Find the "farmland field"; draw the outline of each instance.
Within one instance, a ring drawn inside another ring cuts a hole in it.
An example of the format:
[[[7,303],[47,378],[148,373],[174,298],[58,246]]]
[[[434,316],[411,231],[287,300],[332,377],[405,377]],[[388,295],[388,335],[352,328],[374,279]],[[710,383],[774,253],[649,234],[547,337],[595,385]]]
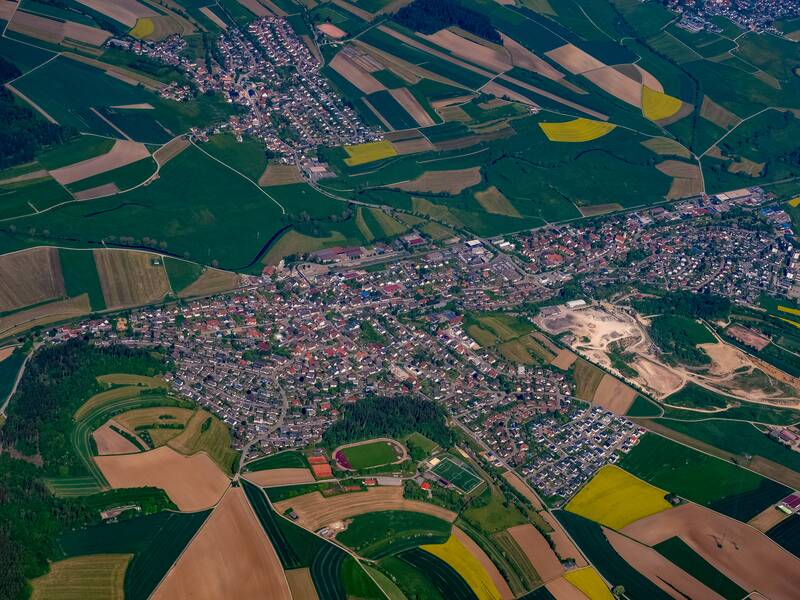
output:
[[[187,423],[185,429],[177,436],[167,443],[170,447],[185,455],[192,455],[202,451],[212,458],[225,473],[230,474],[234,472],[239,456],[239,452],[231,448],[231,436],[227,425],[217,417],[204,410],[198,410]]]
[[[732,599],[738,599],[746,596],[746,591],[741,588],[722,574],[678,537],[673,537],[654,546],[655,549],[669,560],[725,598]]]
[[[33,590],[30,597],[34,600],[45,600],[57,598],[64,600],[102,599],[113,600],[124,600],[124,576],[132,555],[128,554],[100,554],[71,558],[53,563],[49,573],[32,581]]]
[[[479,597],[453,567],[443,560],[421,549],[415,549],[403,553],[398,557],[404,562],[421,572],[439,594],[444,598],[462,598],[466,600],[478,600],[482,598],[491,598],[491,596]]]
[[[436,544],[445,542],[450,535],[451,524],[434,516],[406,511],[381,511],[356,515],[345,531],[337,536],[336,540],[354,549],[358,554],[367,558],[377,559],[426,544]]]
[[[671,508],[671,504],[664,499],[666,492],[650,485],[636,478],[619,468],[607,465],[599,470],[589,483],[581,489],[577,495],[572,498],[565,508],[569,511],[615,529],[620,529],[626,525],[646,516]]]
[[[655,434],[648,434],[641,439],[631,452],[620,461],[619,466],[653,485],[743,521],[747,521],[790,492],[789,488],[763,478],[756,474],[714,457],[699,452]],[[713,487],[707,484],[713,480]]]
[[[296,451],[285,451],[252,461],[247,463],[245,470],[250,471],[255,471],[284,468],[303,468],[309,465],[304,455]]]

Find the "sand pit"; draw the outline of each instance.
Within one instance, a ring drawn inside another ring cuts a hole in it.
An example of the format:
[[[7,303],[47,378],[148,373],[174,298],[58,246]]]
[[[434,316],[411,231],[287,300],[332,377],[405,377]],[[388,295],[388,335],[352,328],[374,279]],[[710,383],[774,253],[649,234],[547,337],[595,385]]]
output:
[[[224,21],[211,10],[209,6],[204,6],[199,9],[201,13],[205,16],[224,31],[227,31],[228,26]]]
[[[62,185],[66,185],[118,168],[128,165],[148,157],[150,153],[144,144],[126,140],[117,140],[109,152],[50,172],[51,176]]]
[[[555,552],[561,560],[573,559],[579,568],[587,566],[586,560],[566,533],[560,523],[548,512],[539,513],[553,530],[552,532],[548,534],[555,547]]]
[[[317,28],[326,35],[335,39],[341,39],[347,36],[347,32],[346,32],[332,23],[324,23],[318,25]]]
[[[625,415],[637,396],[637,391],[609,374],[605,374],[598,387],[595,392],[592,402],[618,415]]]
[[[504,479],[518,492],[531,503],[534,509],[538,511],[544,508],[537,496],[533,492],[513,471],[506,471],[503,475]]]
[[[721,596],[665,558],[655,550],[611,530],[603,527],[603,532],[613,547],[622,558],[659,588],[676,599],[691,598],[714,600],[724,600]],[[683,595],[676,594],[675,590]]]
[[[118,423],[111,419],[91,434],[94,438],[99,456],[136,453],[141,450],[134,443],[119,433],[113,430],[112,426],[131,435],[134,435]],[[142,443],[143,448],[147,446]]]
[[[502,576],[495,565],[478,544],[458,527],[453,526],[452,530],[452,534],[481,565],[489,576],[503,600],[510,600],[514,598],[514,594],[511,591],[508,584]]]
[[[278,556],[247,501],[242,488],[230,488],[214,511],[167,574],[152,596],[154,600],[179,598],[206,599],[211,600],[221,598],[267,598],[277,600],[292,600],[292,595]]]
[[[259,486],[264,487],[288,485],[308,483],[313,483],[315,480],[310,470],[305,468],[280,468],[246,473],[243,477],[249,481]]]
[[[651,546],[674,536],[678,536],[725,575],[747,591],[758,590],[771,599],[795,598],[800,584],[800,560],[752,527],[695,504],[687,504],[640,520],[624,528],[621,532],[636,540]]]
[[[715,343],[698,344],[698,348],[702,349],[711,358],[712,362],[709,372],[715,375],[726,376],[731,374],[738,369],[752,367],[753,363],[741,350],[729,344],[719,342]]]
[[[606,67],[605,64],[572,44],[565,45],[544,53],[551,59],[569,71],[574,74],[581,74]]]
[[[370,94],[379,91],[386,90],[385,86],[368,72],[360,66],[348,55],[344,52],[339,52],[330,63],[330,67],[350,83],[366,94]]]
[[[640,374],[636,379],[642,386],[647,388],[659,398],[663,398],[674,392],[679,390],[685,383],[685,379],[674,371],[650,359],[639,356],[638,355],[631,366]]]
[[[498,73],[510,70],[512,66],[510,54],[506,51],[498,50],[462,37],[447,29],[442,29],[431,35],[418,34],[420,37],[449,51],[454,55],[467,60]]]
[[[415,179],[405,182],[388,185],[388,187],[409,192],[458,194],[466,188],[479,184],[481,180],[480,166],[465,169],[442,171],[427,171]]]
[[[188,457],[180,454],[167,446],[162,447],[147,452],[127,455],[94,457],[95,461],[112,488],[123,488],[152,486],[164,489],[181,511],[195,511],[208,508],[216,504],[229,484],[229,480],[211,459],[203,452]]]
[[[413,95],[407,88],[389,89],[391,95],[408,113],[420,127],[428,127],[436,124],[432,118]]]
[[[564,569],[558,558],[550,547],[544,536],[531,524],[525,524],[510,528],[507,530],[527,556],[534,568],[544,583],[560,577],[564,573]]]
[[[282,514],[291,507],[298,516],[297,523],[305,528],[315,531],[333,522],[340,521],[364,513],[389,510],[403,510],[428,514],[453,522],[457,516],[453,512],[428,503],[404,499],[402,486],[388,486],[371,488],[364,492],[354,492],[326,498],[318,492],[314,492],[279,502],[274,505],[277,512]]]

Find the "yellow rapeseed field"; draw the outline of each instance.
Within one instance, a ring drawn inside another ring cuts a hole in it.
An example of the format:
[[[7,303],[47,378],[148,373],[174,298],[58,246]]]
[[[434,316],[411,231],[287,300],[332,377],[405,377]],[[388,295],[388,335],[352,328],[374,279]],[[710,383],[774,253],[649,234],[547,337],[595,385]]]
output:
[[[343,146],[349,157],[344,162],[349,166],[355,166],[379,160],[397,155],[397,151],[389,141],[385,140],[349,146]]]
[[[779,312],[782,312],[790,314],[797,316],[800,316],[800,310],[795,308],[787,307],[779,305],[777,308]]]
[[[138,39],[143,39],[152,34],[154,30],[154,24],[151,18],[147,17],[138,19],[134,28],[130,31],[130,35]]]
[[[614,598],[608,588],[594,568],[588,567],[579,569],[568,572],[564,576],[565,579],[589,598],[589,600],[613,600]]]
[[[676,114],[680,109],[682,104],[681,100],[643,85],[642,90],[642,110],[645,117],[653,121],[669,118]]]
[[[465,581],[476,595],[479,600],[501,600],[501,596],[489,575],[479,562],[464,546],[452,534],[445,544],[434,544],[422,545],[421,548],[445,562],[453,568]]]
[[[796,208],[799,204],[800,206],[800,195],[789,200],[788,203],[791,207]]]
[[[617,530],[642,518],[671,508],[671,504],[664,499],[666,492],[639,479],[616,466],[609,465],[600,469],[591,481],[579,491],[566,506],[566,510]]]
[[[583,118],[578,118],[572,121],[553,123],[539,123],[540,127],[550,141],[559,142],[585,142],[600,138],[611,132],[615,128],[614,124]]]
[[[792,320],[780,317],[778,317],[779,319],[780,320],[790,324],[794,326],[795,327],[800,328],[800,323],[797,322]]]

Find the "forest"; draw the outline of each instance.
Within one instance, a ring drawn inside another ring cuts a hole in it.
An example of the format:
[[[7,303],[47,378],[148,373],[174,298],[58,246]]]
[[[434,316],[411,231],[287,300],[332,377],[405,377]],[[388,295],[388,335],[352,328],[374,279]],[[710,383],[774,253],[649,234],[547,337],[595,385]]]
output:
[[[17,101],[13,93],[4,87],[0,87],[0,169],[32,161],[37,151],[46,146],[60,143],[76,135],[76,131],[48,122],[26,106]],[[13,64],[0,56],[0,84],[4,84],[19,76],[22,72]]]
[[[697,319],[714,319],[727,317],[730,311],[731,303],[727,298],[706,292],[697,293],[686,291],[667,292],[662,296],[655,298],[642,298],[632,302],[633,307],[640,313],[644,315],[664,315],[679,316]]]
[[[343,409],[343,417],[324,433],[322,439],[324,445],[332,449],[345,443],[384,436],[389,437],[399,437],[415,431],[420,433],[444,447],[450,447],[453,442],[453,433],[446,427],[444,410],[438,405],[432,402],[413,397],[386,398],[382,397],[368,397]]]
[[[500,35],[493,27],[489,18],[485,15],[468,9],[455,0],[414,0],[414,2],[403,7],[394,16],[396,21],[410,29],[426,34],[431,34],[441,29],[455,25],[469,32],[496,43],[502,43]]]
[[[42,348],[30,359],[16,392],[9,403],[7,420],[0,433],[0,446],[11,447],[25,456],[41,455],[44,475],[68,476],[85,474],[85,467],[70,443],[69,436],[73,426],[73,414],[88,398],[104,389],[95,378],[100,375],[120,372],[144,375],[154,375],[165,370],[164,360],[150,352],[117,345],[102,347],[93,345],[81,340],[72,340],[62,345]]]

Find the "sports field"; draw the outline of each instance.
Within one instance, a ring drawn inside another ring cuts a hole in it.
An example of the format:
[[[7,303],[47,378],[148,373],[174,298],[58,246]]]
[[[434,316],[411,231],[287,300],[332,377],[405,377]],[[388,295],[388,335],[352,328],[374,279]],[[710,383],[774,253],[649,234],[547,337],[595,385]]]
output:
[[[669,509],[672,505],[664,499],[667,492],[646,483],[615,466],[607,465],[599,470],[592,480],[578,492],[566,506],[567,510],[617,530],[644,517]]]
[[[335,452],[335,456],[337,460],[342,466],[356,470],[365,469],[389,464],[398,460],[399,456],[398,445],[395,441],[380,440],[372,442],[360,444],[343,448]]]
[[[479,477],[469,470],[461,466],[447,456],[430,470],[441,478],[449,482],[464,493],[468,493],[476,488],[482,481]]]

